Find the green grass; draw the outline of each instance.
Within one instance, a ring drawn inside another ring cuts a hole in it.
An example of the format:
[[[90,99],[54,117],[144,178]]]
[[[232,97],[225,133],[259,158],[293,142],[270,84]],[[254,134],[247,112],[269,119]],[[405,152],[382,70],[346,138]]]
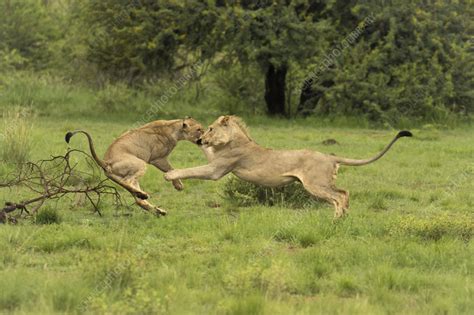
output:
[[[383,159],[365,167],[341,167],[336,185],[351,192],[350,216],[333,223],[333,207],[324,203],[306,200],[306,195],[296,186],[263,194],[246,185],[239,194],[229,194],[228,179],[209,181],[186,180],[184,192],[177,192],[163,178],[163,174],[150,166],[141,183],[153,202],[170,211],[167,217],[157,218],[132,205],[132,199],[122,190],[130,207],[115,208],[112,200],[104,200],[101,217],[93,213],[89,204],[75,202],[73,198],[47,203],[35,217],[20,221],[18,225],[0,225],[0,313],[28,313],[208,314],[463,314],[474,308],[474,249],[471,241],[474,231],[474,161],[474,128],[467,125],[448,130],[438,123],[411,128],[416,137],[401,139]],[[90,131],[101,156],[114,138],[140,121],[192,116],[207,124],[231,110],[225,95],[212,89],[201,91],[199,99],[193,83],[173,96],[165,106],[148,114],[148,110],[169,86],[169,82],[154,83],[136,90],[119,85],[107,85],[99,91],[80,84],[74,85],[46,74],[13,73],[0,79],[0,107],[3,113],[3,123],[12,124],[7,113],[19,107],[28,108],[34,115],[28,118],[29,136],[16,138],[27,140],[28,147],[3,146],[2,152],[11,147],[34,161],[64,154],[68,146],[64,141],[64,133],[79,128]],[[361,158],[370,156],[382,149],[397,131],[373,130],[367,119],[334,117],[289,120],[250,115],[245,118],[251,128],[251,134],[260,145],[276,148],[297,149],[306,148],[347,157]],[[205,164],[203,154],[192,144],[182,142],[169,157],[175,169]],[[27,195],[21,190],[1,189],[1,201],[21,201]],[[74,137],[69,147],[88,150],[84,137]],[[9,174],[15,165],[0,163],[0,175]],[[322,140],[335,138],[339,145],[323,146]],[[4,137],[2,144],[15,144]]]
[[[27,162],[32,147],[32,143],[30,137],[30,133],[32,129],[32,120],[34,120],[34,116],[25,108],[12,108],[14,109],[9,109],[3,112],[3,129],[0,134],[0,152],[1,160],[8,163],[19,164]]]
[[[116,209],[109,199],[102,210],[103,217],[93,214],[89,205],[71,207],[72,201],[65,200],[47,205],[46,224],[39,224],[34,219],[21,221],[19,225],[0,225],[0,313],[79,313],[85,311],[94,313],[245,314],[467,314],[474,309],[474,250],[471,238],[474,232],[473,130],[467,127],[454,130],[416,129],[414,138],[400,140],[382,160],[364,167],[342,167],[336,184],[351,191],[350,216],[333,223],[333,208],[323,203],[314,203],[299,209],[258,205],[240,207],[222,197],[225,181],[185,180],[185,191],[177,192],[163,178],[163,174],[150,166],[141,186],[152,195],[152,201],[169,210],[168,217],[156,218],[135,207]],[[381,149],[396,132],[353,128],[331,128],[318,125],[261,119],[251,124],[251,133],[259,144],[276,148],[307,148],[349,157],[367,157]],[[89,130],[95,139],[97,150],[103,155],[108,144],[134,122],[76,118],[37,117],[32,132],[34,147],[31,153],[33,160],[64,153],[67,147],[63,139],[65,131],[80,128]],[[180,143],[170,157],[171,163],[177,168],[199,165],[205,162],[201,152],[191,143]],[[4,190],[0,191],[3,200],[15,201],[21,197],[21,192]],[[71,147],[87,149],[85,139],[78,137],[71,142]],[[335,138],[341,144],[329,147],[320,144],[326,138]],[[50,219],[59,215],[62,220]]]

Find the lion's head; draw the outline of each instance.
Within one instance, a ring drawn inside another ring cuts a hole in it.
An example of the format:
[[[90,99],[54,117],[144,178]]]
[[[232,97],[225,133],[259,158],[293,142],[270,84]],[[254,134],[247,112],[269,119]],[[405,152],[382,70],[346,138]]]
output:
[[[198,122],[192,118],[188,117],[187,116],[184,120],[183,118],[182,127],[182,131],[184,139],[194,143],[197,143],[198,141],[201,137],[204,131],[202,125]]]
[[[239,117],[225,115],[227,116],[221,116],[215,121],[211,124],[201,137],[198,143],[209,146],[215,147],[219,147],[224,146],[232,141],[241,139],[243,140],[252,141],[248,133],[245,125]]]

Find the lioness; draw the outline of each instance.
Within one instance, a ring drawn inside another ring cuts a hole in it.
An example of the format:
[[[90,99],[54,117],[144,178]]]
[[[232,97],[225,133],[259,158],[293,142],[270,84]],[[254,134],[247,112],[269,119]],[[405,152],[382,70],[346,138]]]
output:
[[[349,192],[335,187],[334,183],[339,165],[347,165],[358,166],[368,164],[377,160],[384,155],[399,138],[412,136],[410,131],[400,131],[384,150],[372,158],[359,160],[339,157],[308,150],[274,150],[262,147],[252,140],[240,118],[233,116],[221,116],[209,127],[198,142],[210,152],[206,154],[209,161],[208,165],[186,169],[168,171],[165,175],[165,180],[173,180],[193,178],[216,180],[231,172],[243,180],[269,187],[283,186],[297,180],[301,182],[306,190],[314,196],[325,200],[335,205],[335,217],[340,217],[346,213],[349,203]]]
[[[65,137],[67,144],[75,133],[83,133],[88,139],[91,154],[95,161],[104,171],[106,176],[130,192],[135,198],[137,204],[144,209],[161,215],[165,215],[166,211],[153,205],[145,200],[150,196],[140,188],[138,179],[145,174],[147,162],[164,172],[169,171],[173,169],[167,159],[168,156],[180,140],[186,140],[196,143],[203,132],[202,126],[198,122],[191,118],[175,120],[159,120],[151,122],[141,127],[124,133],[111,144],[106,152],[103,161],[98,157],[95,151],[92,138],[87,132],[80,130],[72,132],[68,132]],[[178,190],[183,190],[183,183],[178,179],[173,181],[174,187]]]

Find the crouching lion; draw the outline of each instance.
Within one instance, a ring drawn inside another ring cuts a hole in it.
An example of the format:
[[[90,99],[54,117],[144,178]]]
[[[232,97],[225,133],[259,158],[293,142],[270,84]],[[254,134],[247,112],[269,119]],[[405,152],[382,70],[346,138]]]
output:
[[[196,143],[201,136],[203,132],[202,126],[198,122],[191,118],[174,120],[160,120],[154,121],[136,129],[124,133],[111,144],[106,152],[103,161],[97,155],[93,143],[92,137],[85,131],[79,130],[72,132],[68,132],[65,137],[67,144],[75,133],[82,133],[87,137],[92,157],[96,162],[104,171],[106,176],[130,192],[135,198],[137,204],[144,209],[159,215],[165,215],[166,211],[153,205],[144,199],[149,199],[149,194],[140,189],[139,178],[145,174],[147,163],[152,165],[164,172],[169,171],[173,169],[167,159],[167,157],[175,147],[178,141],[185,140]],[[183,185],[179,179],[173,180],[174,187],[178,190],[183,190]]]
[[[315,197],[325,200],[335,206],[335,218],[345,215],[349,205],[349,194],[346,190],[335,188],[334,183],[339,165],[346,165],[357,166],[369,164],[381,158],[399,138],[412,136],[410,131],[400,131],[394,139],[388,144],[386,148],[372,158],[359,160],[340,157],[307,150],[274,150],[262,147],[253,141],[249,135],[244,124],[239,117],[231,116],[221,116],[209,127],[197,143],[202,145],[209,161],[208,165],[185,169],[168,171],[165,175],[166,180],[173,180],[193,178],[216,180],[231,172],[242,180],[269,187],[276,187],[286,185],[296,180],[300,181],[306,190]]]

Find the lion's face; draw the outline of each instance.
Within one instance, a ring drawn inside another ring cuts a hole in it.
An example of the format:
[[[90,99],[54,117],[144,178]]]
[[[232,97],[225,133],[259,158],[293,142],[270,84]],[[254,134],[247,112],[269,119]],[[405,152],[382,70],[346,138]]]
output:
[[[195,120],[191,118],[185,118],[183,121],[182,132],[183,130],[184,139],[194,143],[197,143],[198,141],[201,137],[203,133],[203,129],[202,125]]]
[[[211,124],[202,136],[199,142],[204,145],[216,147],[223,146],[231,141],[231,126],[228,122],[230,116],[220,116],[216,121]]]

